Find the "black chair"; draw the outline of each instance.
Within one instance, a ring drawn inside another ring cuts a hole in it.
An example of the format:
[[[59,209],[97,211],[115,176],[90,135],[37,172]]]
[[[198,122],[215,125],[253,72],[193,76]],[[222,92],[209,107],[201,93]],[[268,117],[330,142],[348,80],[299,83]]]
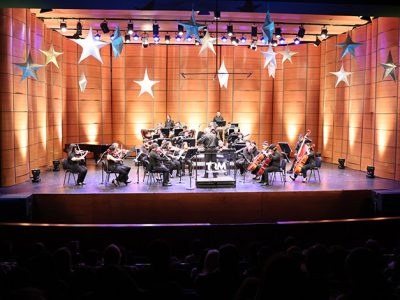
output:
[[[154,174],[159,174],[159,176],[163,176],[161,174],[163,173],[152,170],[150,163],[148,159],[143,159],[142,162],[144,170],[143,181],[144,183],[146,176],[147,178],[147,183],[149,184],[154,183],[161,182],[161,180],[155,178]]]
[[[312,176],[314,176],[314,180],[320,182],[320,173],[319,171],[321,167],[322,163],[322,158],[320,157],[316,157],[315,162],[314,168],[310,169],[310,174],[308,178],[308,182],[310,180]],[[316,173],[318,176],[318,181],[317,178]]]
[[[102,179],[101,184],[105,184],[109,183],[109,179],[111,174],[114,174],[116,179],[117,177],[118,172],[109,170],[109,167],[107,159],[103,159],[102,162]],[[106,174],[105,177],[105,182],[104,179],[104,173]]]
[[[280,163],[280,167],[279,171],[271,172],[271,174],[270,185],[271,185],[275,182],[276,178],[276,174],[277,172],[280,176],[280,180],[285,186],[286,180],[286,166],[287,162],[286,159],[281,159]]]
[[[65,172],[64,177],[63,186],[65,186],[65,182],[68,174],[68,178],[67,182],[69,185],[71,174],[74,180],[75,186],[77,183],[77,177],[76,179],[75,174],[78,174],[79,172],[71,170],[68,164],[68,160],[64,158],[62,161],[62,166]]]

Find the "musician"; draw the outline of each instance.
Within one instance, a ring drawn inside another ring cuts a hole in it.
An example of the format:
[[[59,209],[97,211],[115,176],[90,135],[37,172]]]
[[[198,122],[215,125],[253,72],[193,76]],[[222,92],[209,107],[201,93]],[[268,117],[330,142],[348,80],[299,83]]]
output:
[[[235,142],[239,135],[240,131],[241,130],[237,127],[235,127],[233,132],[230,134],[229,135],[227,139],[229,143],[231,143]]]
[[[216,150],[215,153],[212,151],[217,149],[216,148],[217,144],[217,139],[215,134],[211,132],[210,127],[209,129],[208,127],[204,129],[204,133],[201,138],[197,141],[199,144],[203,144],[205,149],[205,162],[215,162],[217,161]],[[204,178],[208,178],[208,173],[206,169],[206,172],[204,176]],[[217,177],[217,173],[213,172],[214,177]]]
[[[164,125],[164,128],[168,128],[172,129],[174,126],[174,121],[172,120],[170,115],[168,114],[167,113],[167,118]]]
[[[179,154],[181,155],[180,156],[181,168],[182,176],[185,175],[186,164],[188,166],[189,174],[189,176],[192,176],[192,171],[193,167],[192,160],[187,158],[186,157],[186,153],[188,152],[189,148],[189,146],[187,142],[183,142],[182,144],[182,148],[183,152]]]
[[[176,176],[180,176],[181,168],[181,164],[177,158],[176,160],[175,153],[176,152],[178,152],[177,155],[178,155],[180,148],[173,146],[171,142],[170,141],[166,141],[164,140],[162,145],[161,148],[169,159],[169,160],[164,163],[169,169],[170,171],[170,176],[172,179],[173,175],[172,177],[173,170],[176,170]]]
[[[149,157],[149,162],[151,170],[162,173],[163,175],[163,186],[171,186],[171,184],[169,181],[169,176],[170,172],[168,168],[162,163],[165,162],[169,159],[164,156],[161,156],[162,152],[160,148],[156,142],[151,145],[151,149]]]
[[[297,156],[301,146],[303,142],[304,136],[301,134],[299,134],[297,144],[296,142],[294,157],[295,157],[294,159],[291,167],[290,170],[287,171],[287,173],[293,173],[293,170],[295,165],[297,161]]]
[[[234,140],[233,145],[239,144],[243,143],[242,144],[246,142],[242,133],[239,132],[237,137],[235,141]]]
[[[130,184],[129,177],[129,173],[131,169],[129,166],[123,164],[123,157],[128,151],[119,147],[118,143],[113,143],[109,148],[107,154],[106,159],[107,157],[108,169],[109,171],[118,173],[118,177],[117,178],[112,180],[112,182],[115,186],[119,186],[121,182],[126,184],[124,185],[128,185],[129,182]]]
[[[301,168],[301,172],[303,177],[302,183],[306,183],[308,179],[307,176],[307,171],[315,167],[315,154],[314,147],[311,143],[313,142],[311,140],[307,139],[305,143],[306,150],[305,155],[306,157],[307,155],[307,159],[304,164],[305,165]],[[290,176],[290,177],[294,182],[298,175],[295,171],[294,176]],[[299,158],[299,162],[306,158],[303,157]]]
[[[261,152],[266,156],[264,157],[266,157],[268,153],[269,145],[270,144],[266,141],[264,141],[262,145],[261,151],[258,152]],[[260,180],[260,176],[257,175],[257,173],[259,169],[263,162],[263,160],[262,160],[256,169],[251,172],[253,174],[255,174],[255,176],[251,179],[256,180]],[[257,153],[259,154],[261,153]]]
[[[218,111],[216,114],[216,116],[214,116],[213,121],[215,123],[224,121],[224,118],[222,117],[220,112]]]
[[[255,144],[250,141],[246,141],[246,146],[242,149],[241,150],[241,157],[236,162],[236,167],[240,170],[240,174],[243,175],[246,171],[248,164],[252,162],[254,158],[258,155],[258,151],[256,146],[255,145]]]
[[[218,140],[218,144],[217,149],[218,151],[225,150],[229,148],[228,143],[221,140]]]
[[[267,186],[269,185],[269,173],[274,172],[276,172],[280,170],[280,159],[281,155],[280,154],[277,150],[277,148],[275,144],[270,144],[272,145],[269,145],[267,158],[268,160],[268,156],[271,160],[271,161],[268,166],[269,167],[266,167],[263,174],[262,175],[262,180],[259,182]]]
[[[77,185],[85,185],[84,179],[85,179],[87,172],[87,167],[82,164],[83,163],[88,152],[89,151],[81,151],[76,144],[70,144],[68,152],[67,167],[69,169],[73,172],[77,172],[78,174]]]

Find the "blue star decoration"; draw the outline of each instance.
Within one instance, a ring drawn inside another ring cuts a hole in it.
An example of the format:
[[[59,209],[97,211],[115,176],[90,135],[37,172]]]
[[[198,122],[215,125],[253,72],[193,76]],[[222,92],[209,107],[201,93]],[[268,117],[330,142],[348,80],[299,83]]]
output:
[[[350,53],[353,57],[357,57],[355,55],[355,48],[356,48],[362,45],[361,43],[357,43],[353,42],[349,34],[348,34],[346,39],[344,43],[340,43],[335,46],[341,47],[343,48],[343,52],[341,56],[341,60],[347,53]]]
[[[28,51],[28,54],[27,59],[25,63],[16,63],[15,65],[20,68],[23,72],[23,75],[21,81],[22,81],[30,76],[36,80],[38,80],[37,74],[37,70],[45,66],[43,65],[34,64],[31,57],[31,55]]]
[[[123,45],[123,41],[122,37],[120,33],[119,26],[117,26],[111,43],[115,59],[116,57],[117,59],[120,55],[122,51]]]
[[[267,11],[265,21],[262,27],[262,31],[265,43],[271,42],[272,40],[274,29],[274,22],[272,22],[269,11]]]
[[[207,26],[196,23],[194,11],[192,8],[192,14],[190,23],[178,23],[178,24],[183,26],[186,30],[186,34],[185,38],[186,38],[190,35],[193,35],[199,41],[200,41],[199,30],[201,30]]]

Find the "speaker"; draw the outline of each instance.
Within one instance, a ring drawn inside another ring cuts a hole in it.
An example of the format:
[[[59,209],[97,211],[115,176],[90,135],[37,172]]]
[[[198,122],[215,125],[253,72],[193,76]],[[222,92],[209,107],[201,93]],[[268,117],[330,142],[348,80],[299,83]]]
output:
[[[396,189],[398,190],[390,190],[374,191],[374,201],[375,213],[382,216],[400,216],[400,189]]]

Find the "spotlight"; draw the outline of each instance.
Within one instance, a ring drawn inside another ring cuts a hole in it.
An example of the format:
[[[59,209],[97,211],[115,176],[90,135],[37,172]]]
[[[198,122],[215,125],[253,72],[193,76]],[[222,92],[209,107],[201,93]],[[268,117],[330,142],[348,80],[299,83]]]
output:
[[[125,41],[126,43],[130,43],[131,42],[130,37],[129,33],[128,35],[127,33],[125,36]]]
[[[80,21],[78,21],[76,28],[76,34],[80,36],[81,34],[82,36],[82,25]]]
[[[66,32],[67,30],[67,25],[65,21],[64,23],[64,19],[60,24],[60,28],[62,32]]]
[[[277,40],[272,39],[274,40],[271,41],[271,45],[274,47],[276,47],[278,44]]]
[[[264,36],[263,35],[260,39],[261,43],[265,45],[266,43]]]
[[[216,20],[220,20],[221,14],[222,13],[218,10],[215,10],[214,13],[214,19]]]
[[[181,36],[182,36],[184,32],[183,31],[184,28],[183,25],[178,25],[178,35]]]
[[[166,44],[170,44],[170,36],[171,35],[167,34],[165,36],[165,42]]]
[[[143,48],[147,48],[149,45],[149,43],[147,35],[143,35],[145,36],[142,36],[142,46]]]
[[[134,32],[134,28],[133,23],[128,23],[127,27],[127,31],[129,35],[132,35]]]
[[[299,29],[297,35],[299,38],[303,38],[305,34],[305,29],[302,24],[301,26],[300,24]]]
[[[281,29],[282,28],[278,27],[276,28],[275,29],[275,36],[278,40],[280,38],[282,33],[281,34]]]
[[[154,37],[153,35],[153,40],[155,43],[159,43],[160,42],[160,38],[159,35],[155,35]]]
[[[322,28],[320,36],[322,39],[326,39],[328,36],[328,31],[325,27],[323,28]]]
[[[299,45],[301,41],[300,40],[300,39],[296,37],[294,40],[294,44]]]
[[[141,37],[137,34],[136,33],[133,37],[134,42],[135,41],[138,41],[140,38]]]
[[[176,39],[177,42],[180,42],[182,39],[180,35],[178,34],[175,39]]]
[[[321,41],[317,36],[316,39],[314,43],[313,42],[314,46],[318,47],[321,43]]]
[[[341,158],[339,158],[338,160],[339,166],[338,164],[338,169],[345,169],[345,159]]]
[[[101,36],[98,32],[94,37],[95,40],[99,41],[101,38]]]
[[[186,37],[186,39],[189,43],[190,42],[192,41],[192,37],[190,35]]]
[[[159,35],[159,25],[155,22],[153,25],[153,36]]]
[[[250,49],[256,51],[257,49],[257,39],[253,39],[251,43],[248,47]]]
[[[285,45],[286,40],[285,42],[285,38],[281,37],[280,39],[279,37],[279,44],[283,45],[284,43]]]
[[[31,170],[32,174],[33,177],[31,177],[32,179],[32,183],[39,183],[41,181],[40,174],[40,169],[33,169]]]
[[[58,160],[53,160],[53,171],[56,172],[60,171],[60,161]]]
[[[233,25],[227,25],[227,33],[229,37],[230,35],[230,38],[233,34]]]
[[[196,46],[200,45],[200,44],[199,40],[195,39],[195,44]]]
[[[102,28],[103,33],[107,33],[110,32],[109,27],[108,29],[108,24],[106,20],[105,20],[100,24],[101,30]]]
[[[227,37],[223,36],[222,35],[221,40],[224,44],[225,43],[227,42]]]
[[[236,37],[232,36],[231,39],[231,44],[235,46],[239,45],[238,44],[238,39]]]
[[[247,40],[245,36],[243,36],[240,38],[240,42],[243,44],[246,43]]]
[[[374,171],[375,171],[375,167],[373,166],[367,166],[367,172],[366,177],[369,178],[375,178]]]
[[[253,37],[257,37],[257,26],[253,25],[252,24],[251,31],[251,36]]]

